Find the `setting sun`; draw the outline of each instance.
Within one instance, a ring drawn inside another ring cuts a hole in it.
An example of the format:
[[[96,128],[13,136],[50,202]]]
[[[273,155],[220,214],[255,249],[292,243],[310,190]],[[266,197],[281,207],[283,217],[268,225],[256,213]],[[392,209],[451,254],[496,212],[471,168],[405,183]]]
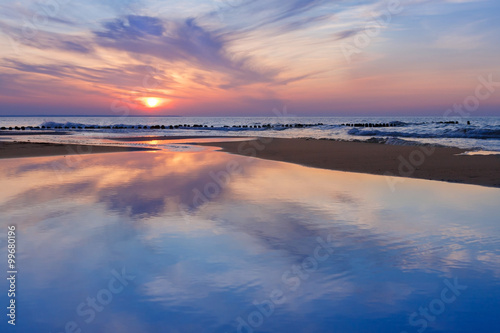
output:
[[[152,98],[147,98],[145,99],[146,105],[147,106],[151,108],[153,108],[159,105],[160,103],[160,99],[151,97]]]

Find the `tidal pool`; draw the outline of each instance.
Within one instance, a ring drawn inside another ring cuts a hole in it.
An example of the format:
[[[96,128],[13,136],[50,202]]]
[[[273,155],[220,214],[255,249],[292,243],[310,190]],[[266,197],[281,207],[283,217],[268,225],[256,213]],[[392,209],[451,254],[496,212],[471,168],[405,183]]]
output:
[[[172,152],[162,151],[0,160],[0,216],[2,271],[7,272],[7,227],[15,224],[17,232],[16,328],[7,325],[8,281],[1,279],[2,326],[17,332],[237,332],[468,332],[495,331],[500,323],[500,189],[430,181],[406,179],[393,190],[385,177],[316,169],[291,164],[248,158],[205,149],[201,151]]]

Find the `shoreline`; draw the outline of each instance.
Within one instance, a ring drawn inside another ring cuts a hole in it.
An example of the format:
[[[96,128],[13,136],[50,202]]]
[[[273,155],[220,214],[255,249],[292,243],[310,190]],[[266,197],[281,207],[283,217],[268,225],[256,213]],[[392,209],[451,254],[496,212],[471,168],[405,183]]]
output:
[[[45,143],[25,142],[14,142],[0,141],[0,159],[33,157],[54,156],[66,155],[85,154],[108,153],[119,152],[142,151],[152,151],[155,150],[150,148],[110,146],[90,145],[68,144]]]
[[[297,164],[315,168],[389,176],[388,182],[397,183],[398,179],[393,177],[413,178],[494,187],[500,187],[500,155],[460,155],[467,150],[458,148],[427,146],[403,146],[364,142],[327,140],[304,138],[249,138],[243,141],[234,141],[218,142],[217,139],[223,139],[228,137],[212,137],[215,141],[207,142],[185,143],[203,146],[219,147],[224,152],[251,157]],[[0,159],[30,157],[138,151],[154,151],[152,148],[88,145],[0,141]],[[150,141],[152,137],[129,138],[117,139],[115,141]],[[207,138],[207,137],[159,137],[153,138],[158,140]]]
[[[468,151],[460,148],[428,146],[403,146],[374,143],[296,138],[292,139],[280,138],[257,138],[259,139],[240,142],[227,142],[199,143],[198,145],[219,147],[224,152],[270,160],[292,163],[312,167],[332,170],[390,176],[388,182],[397,183],[398,179],[393,177],[413,178],[494,187],[500,187],[500,155],[458,155]]]

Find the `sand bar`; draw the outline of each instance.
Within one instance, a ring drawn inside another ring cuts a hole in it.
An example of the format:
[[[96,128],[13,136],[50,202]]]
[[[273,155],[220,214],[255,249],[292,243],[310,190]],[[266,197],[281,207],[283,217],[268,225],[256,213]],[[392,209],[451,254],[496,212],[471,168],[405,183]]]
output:
[[[200,145],[218,146],[227,152],[272,160],[288,162],[319,168],[344,171],[425,179],[487,186],[500,187],[500,155],[457,155],[466,151],[462,149],[425,146],[402,146],[373,143],[337,141],[332,140],[260,138],[254,141],[240,142],[200,143]]]
[[[82,154],[102,153],[119,152],[131,151],[150,150],[154,150],[146,148],[124,147],[112,146],[90,145],[64,144],[44,143],[18,142],[0,142],[0,158],[15,158],[26,157],[49,156],[61,155]]]

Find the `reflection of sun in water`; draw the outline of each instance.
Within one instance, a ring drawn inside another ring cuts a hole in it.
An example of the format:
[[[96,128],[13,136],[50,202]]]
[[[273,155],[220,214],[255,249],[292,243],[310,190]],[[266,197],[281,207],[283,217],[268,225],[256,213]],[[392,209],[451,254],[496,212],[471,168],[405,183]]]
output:
[[[153,108],[159,105],[160,103],[160,99],[151,97],[145,99],[146,106]]]

